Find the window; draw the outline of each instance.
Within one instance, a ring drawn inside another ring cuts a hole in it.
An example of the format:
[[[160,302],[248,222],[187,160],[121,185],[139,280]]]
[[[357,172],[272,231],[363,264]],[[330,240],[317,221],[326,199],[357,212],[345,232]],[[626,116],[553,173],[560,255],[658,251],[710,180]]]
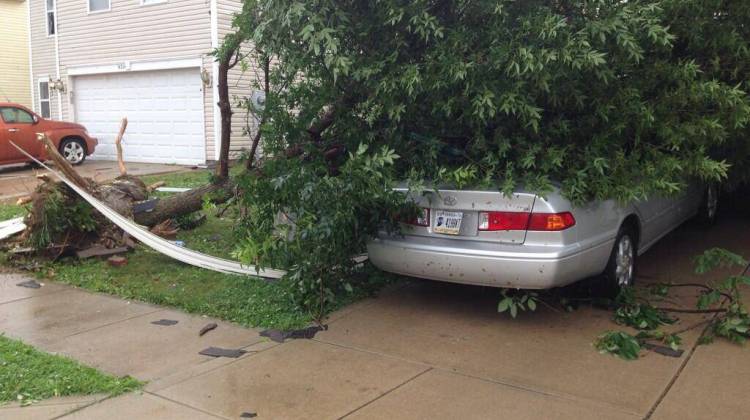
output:
[[[106,11],[110,10],[110,0],[88,0],[89,13],[90,12],[97,12]]]
[[[4,122],[10,124],[32,124],[34,121],[33,115],[24,110],[18,108],[12,107],[2,107],[0,110],[0,114]]]
[[[50,107],[50,101],[49,80],[39,80],[39,96],[40,100],[39,103],[40,107],[39,109],[40,115],[44,118],[50,118],[51,114]]]
[[[56,0],[46,0],[46,18],[47,32],[48,36],[56,35],[56,3],[55,5]]]

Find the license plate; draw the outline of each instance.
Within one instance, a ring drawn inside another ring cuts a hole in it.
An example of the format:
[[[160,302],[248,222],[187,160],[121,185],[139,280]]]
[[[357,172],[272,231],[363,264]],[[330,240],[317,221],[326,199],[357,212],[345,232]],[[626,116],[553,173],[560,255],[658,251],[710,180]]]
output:
[[[458,235],[460,230],[463,214],[462,212],[455,212],[436,210],[433,231],[437,233],[453,235]]]

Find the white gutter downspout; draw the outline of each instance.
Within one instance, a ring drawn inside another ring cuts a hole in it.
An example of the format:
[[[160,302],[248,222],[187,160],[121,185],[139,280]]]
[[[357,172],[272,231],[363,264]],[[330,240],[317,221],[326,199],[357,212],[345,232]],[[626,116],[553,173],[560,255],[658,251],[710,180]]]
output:
[[[31,18],[31,9],[30,4],[31,0],[26,0],[27,4],[27,9],[28,25],[27,29],[28,41],[29,65],[30,84],[31,92],[31,106],[33,110],[41,112],[41,110],[36,108],[35,93],[35,81],[33,69],[33,53],[32,49]]]
[[[220,128],[221,124],[220,111],[218,104],[219,95],[218,90],[219,66],[214,56],[212,58],[212,102],[214,141],[214,160],[218,161],[221,148],[221,137]],[[210,19],[211,41],[211,45],[214,50],[219,47],[218,24],[218,11],[217,0],[210,0]]]
[[[59,49],[59,24],[60,17],[57,6],[57,0],[55,0],[55,50],[56,72],[56,76],[57,80],[61,80],[60,62]],[[61,120],[63,119],[62,105],[62,96],[63,92],[59,90],[57,91],[58,107],[58,119]]]

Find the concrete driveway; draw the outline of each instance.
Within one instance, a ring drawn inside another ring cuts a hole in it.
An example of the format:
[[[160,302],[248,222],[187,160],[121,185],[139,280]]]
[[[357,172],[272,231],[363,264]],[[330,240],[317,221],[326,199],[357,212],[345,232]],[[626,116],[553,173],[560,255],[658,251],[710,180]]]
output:
[[[696,346],[697,332],[684,334],[684,355],[678,359],[651,353],[637,361],[628,362],[596,352],[591,343],[599,333],[616,327],[607,311],[584,307],[567,314],[543,308],[514,320],[496,313],[497,290],[420,281],[411,282],[331,315],[328,329],[312,339],[273,343],[259,337],[256,331],[220,322],[217,330],[199,338],[196,331],[209,320],[154,306],[132,303],[49,283],[37,291],[13,286],[20,278],[6,275],[0,283],[0,331],[50,351],[62,353],[109,372],[130,375],[150,381],[143,392],[100,401],[97,397],[55,400],[25,408],[14,406],[0,408],[0,418],[131,419],[239,418],[245,412],[263,419],[402,419],[531,419],[542,418],[569,419],[678,419],[745,418],[750,410],[750,351],[720,340],[710,346]],[[707,281],[711,278],[692,274],[691,259],[707,247],[722,246],[750,257],[750,217],[725,218],[711,231],[688,225],[671,234],[641,260],[640,281]],[[196,353],[207,346],[243,348],[249,352],[238,359],[209,358]],[[161,327],[149,323],[162,318],[180,320],[174,327]],[[698,315],[686,316],[676,328],[698,321]],[[695,297],[685,293],[674,298],[686,303]]]
[[[40,181],[36,177],[36,173],[48,173],[42,169],[36,169],[23,165],[9,165],[0,167],[0,202],[12,200],[31,194]],[[75,168],[82,176],[99,181],[106,181],[119,176],[117,162],[111,161],[88,160]],[[189,168],[184,166],[160,164],[125,162],[129,174],[136,176],[180,171]]]

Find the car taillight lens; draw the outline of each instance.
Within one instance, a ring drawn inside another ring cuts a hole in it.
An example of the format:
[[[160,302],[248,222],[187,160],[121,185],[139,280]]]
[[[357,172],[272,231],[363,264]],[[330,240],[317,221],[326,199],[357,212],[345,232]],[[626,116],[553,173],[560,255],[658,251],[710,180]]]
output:
[[[479,230],[484,231],[522,230],[526,230],[528,225],[530,213],[516,212],[479,212]]]
[[[412,225],[425,227],[429,226],[430,222],[430,212],[428,208],[423,208],[420,213],[415,218],[408,220],[404,220],[404,224],[405,223]]]
[[[556,213],[537,213],[515,212],[480,212],[478,230],[483,231],[527,230],[534,231],[559,231],[564,230],[575,225],[575,219],[570,212]]]
[[[569,212],[563,212],[561,213],[532,213],[529,223],[528,230],[533,231],[559,231],[567,229],[575,225],[576,222],[574,216]]]

